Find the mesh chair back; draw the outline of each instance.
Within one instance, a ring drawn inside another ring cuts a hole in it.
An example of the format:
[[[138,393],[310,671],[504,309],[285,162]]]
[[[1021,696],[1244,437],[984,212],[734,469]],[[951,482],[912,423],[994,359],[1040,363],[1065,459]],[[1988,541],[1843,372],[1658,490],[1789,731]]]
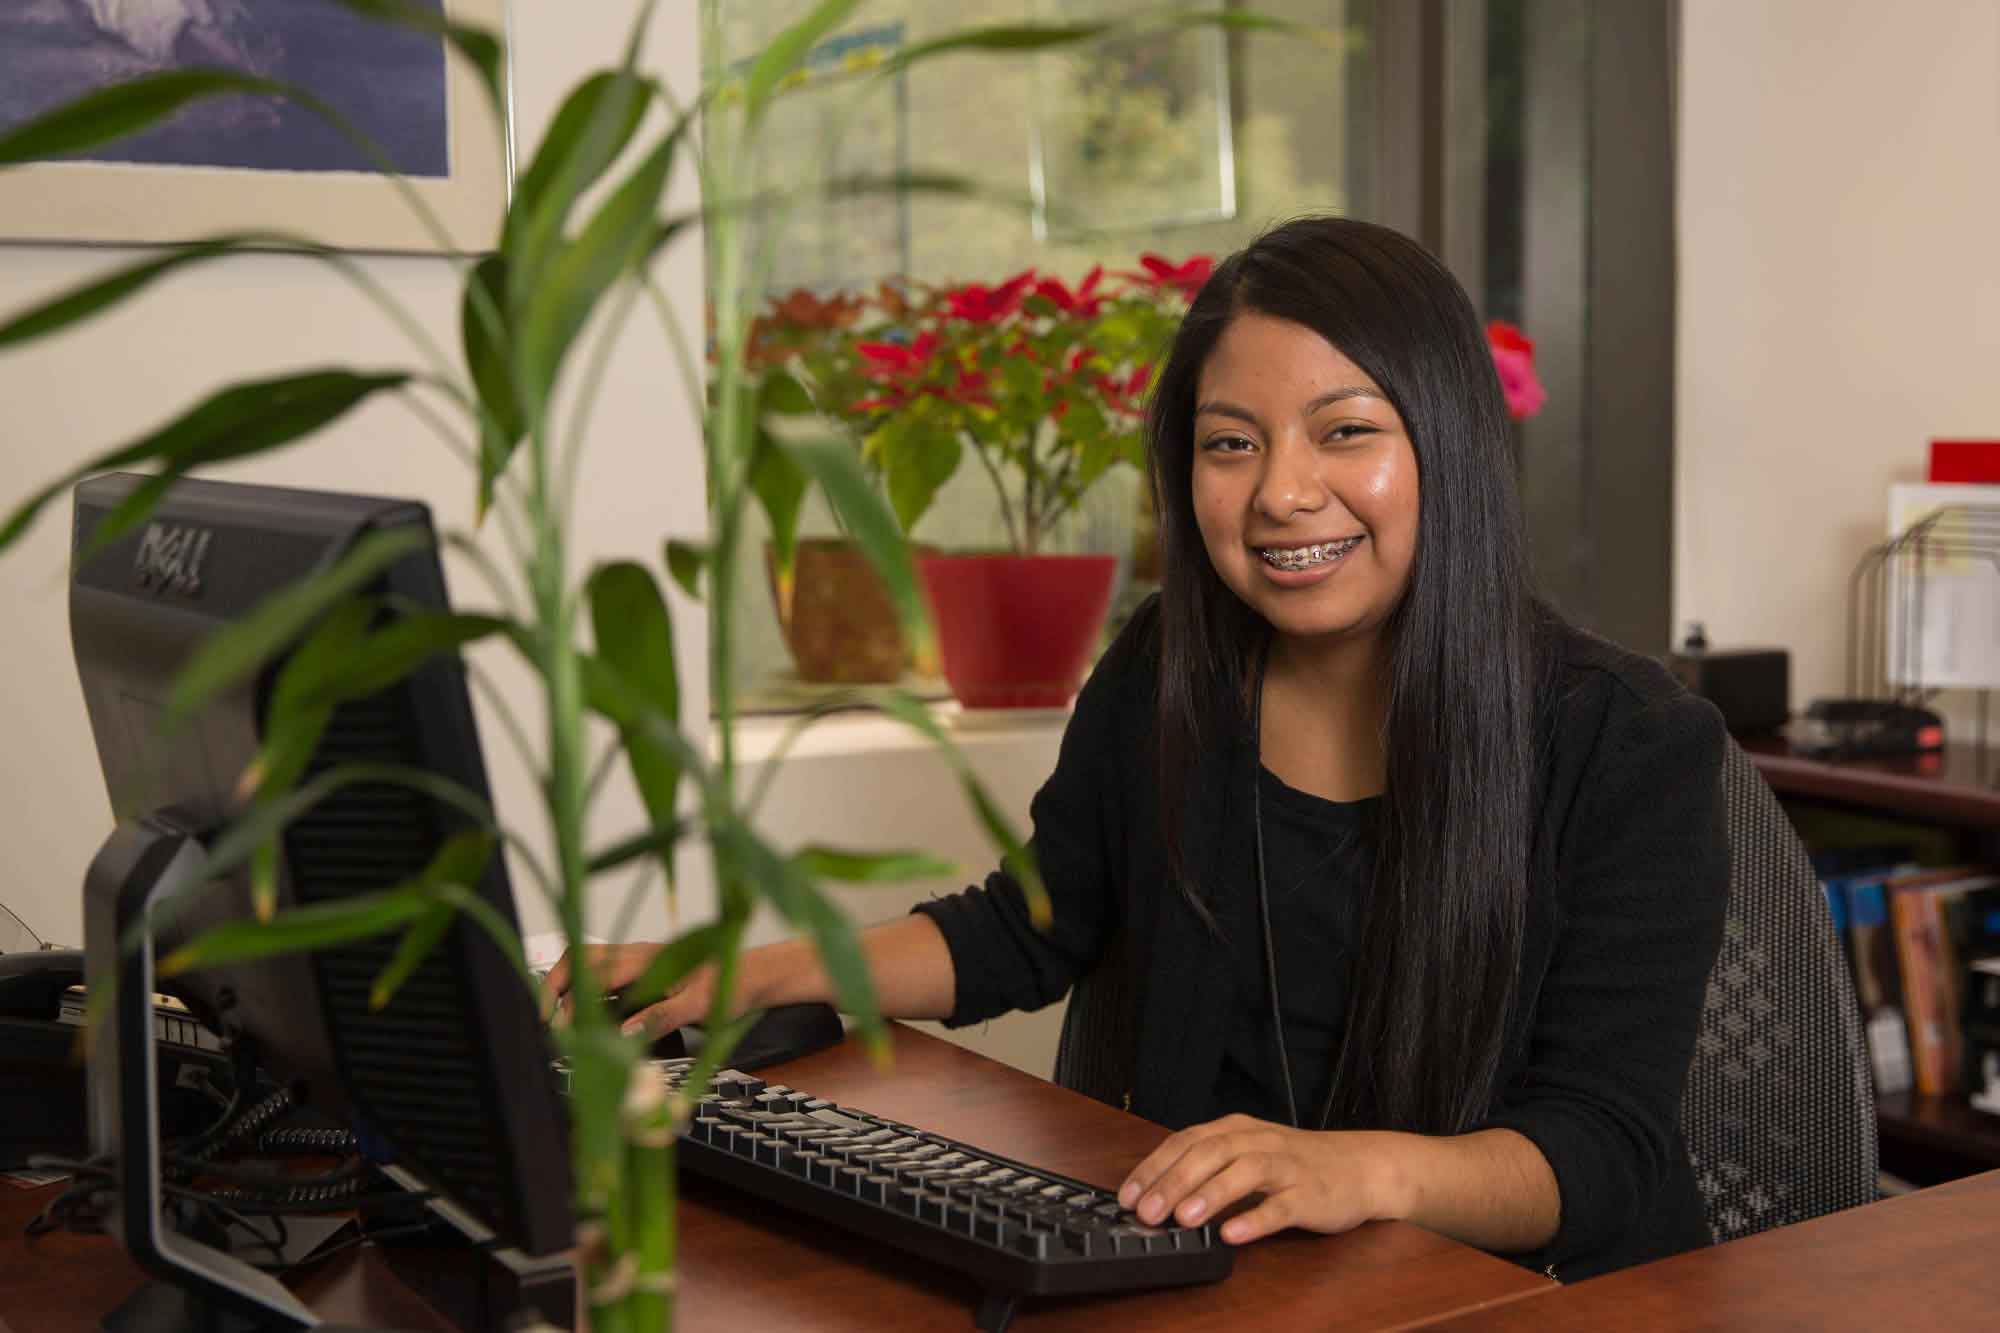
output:
[[[1874,1200],[1878,1194],[1877,1145],[1872,1078],[1849,971],[1822,890],[1803,846],[1770,789],[1744,752],[1733,741],[1727,746],[1723,774],[1732,865],[1730,899],[1721,949],[1710,979],[1682,1110],[1682,1126],[1712,1231],[1718,1243]]]

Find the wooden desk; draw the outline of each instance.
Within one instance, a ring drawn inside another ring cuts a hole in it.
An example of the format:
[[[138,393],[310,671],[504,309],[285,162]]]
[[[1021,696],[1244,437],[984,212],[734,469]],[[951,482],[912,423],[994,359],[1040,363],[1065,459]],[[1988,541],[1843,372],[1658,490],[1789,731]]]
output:
[[[1280,1236],[1239,1250],[1233,1276],[1218,1284],[1112,1297],[1024,1303],[1011,1327],[1021,1333],[1122,1328],[1221,1330],[1239,1327],[1390,1330],[1451,1312],[1481,1310],[1555,1286],[1536,1274],[1412,1226],[1376,1223],[1342,1237]],[[683,1329],[969,1329],[978,1294],[972,1284],[948,1270],[821,1231],[810,1221],[746,1207],[740,1197],[685,1177],[681,1221]],[[765,1073],[764,1077],[961,1139],[1105,1187],[1116,1187],[1126,1171],[1166,1136],[1159,1127],[912,1029],[897,1027],[894,1069],[877,1074],[850,1044]]]
[[[1856,1329],[1990,1330],[2000,1323],[2000,1174],[1991,1172],[1592,1280],[1485,1312],[1443,1320],[1426,1330],[1521,1330],[1525,1333],[1618,1329],[1623,1333],[1790,1328],[1815,1330]]]
[[[1234,1274],[1222,1284],[1124,1296],[1023,1304],[1012,1327],[1022,1333],[1113,1327],[1232,1331],[1245,1322],[1272,1328],[1387,1330],[1459,1312],[1479,1311],[1554,1288],[1551,1282],[1511,1264],[1405,1224],[1373,1224],[1341,1237],[1281,1236],[1240,1250]],[[827,1329],[970,1330],[979,1292],[951,1270],[854,1241],[695,1178],[685,1178],[680,1213],[680,1329]],[[1104,1186],[1111,1186],[1166,1133],[1150,1124],[912,1029],[897,1027],[894,1068],[877,1073],[853,1043],[762,1073],[767,1078],[928,1128]],[[0,1325],[11,1319],[15,1333],[83,1333],[139,1283],[139,1273],[107,1239],[61,1235],[25,1242],[19,1228],[52,1193],[0,1187]],[[339,1318],[419,1329],[441,1326],[370,1251],[354,1251],[333,1260],[303,1287],[310,1301],[339,1301]]]

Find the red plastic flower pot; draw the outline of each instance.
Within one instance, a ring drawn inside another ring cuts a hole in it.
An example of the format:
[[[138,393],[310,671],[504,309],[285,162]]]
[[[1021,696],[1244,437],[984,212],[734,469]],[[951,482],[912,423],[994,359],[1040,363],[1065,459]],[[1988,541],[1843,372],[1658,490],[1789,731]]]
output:
[[[1103,628],[1116,571],[1116,557],[1108,555],[922,555],[916,561],[937,630],[943,672],[958,701],[966,708],[1054,708],[1067,706],[1080,687]]]

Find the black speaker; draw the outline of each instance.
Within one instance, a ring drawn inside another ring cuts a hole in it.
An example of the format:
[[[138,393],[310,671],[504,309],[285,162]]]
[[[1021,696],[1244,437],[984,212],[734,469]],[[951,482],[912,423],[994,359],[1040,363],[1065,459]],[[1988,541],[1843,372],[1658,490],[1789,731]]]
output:
[[[1680,650],[1669,657],[1669,667],[1688,689],[1714,703],[1732,734],[1774,733],[1789,721],[1789,656],[1786,650],[1771,648],[1710,649],[1699,625],[1695,625]]]

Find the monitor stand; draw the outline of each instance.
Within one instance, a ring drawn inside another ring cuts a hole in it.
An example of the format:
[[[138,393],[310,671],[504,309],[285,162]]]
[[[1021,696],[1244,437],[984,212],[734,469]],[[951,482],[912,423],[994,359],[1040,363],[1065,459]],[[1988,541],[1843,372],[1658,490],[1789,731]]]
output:
[[[108,1227],[135,1261],[156,1279],[104,1319],[106,1333],[281,1333],[310,1328],[333,1331],[276,1279],[229,1254],[175,1230],[164,1221],[153,995],[155,988],[154,940],[149,910],[163,899],[200,889],[207,857],[196,834],[158,818],[121,822],[93,860],[85,881],[86,974],[91,987],[115,986],[110,1017],[97,1035],[87,1064],[92,1153],[113,1159],[117,1189]]]

